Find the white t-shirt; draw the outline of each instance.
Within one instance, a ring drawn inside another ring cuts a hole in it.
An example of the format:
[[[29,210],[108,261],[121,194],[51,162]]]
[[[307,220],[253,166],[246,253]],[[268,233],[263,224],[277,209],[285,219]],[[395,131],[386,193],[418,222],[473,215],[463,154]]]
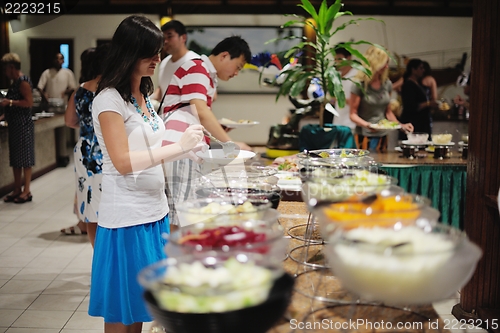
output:
[[[335,105],[335,109],[339,112],[340,117],[334,117],[333,121],[335,125],[340,125],[347,126],[352,129],[356,128],[356,124],[350,120],[350,106],[347,104],[341,109],[336,101]],[[345,94],[346,101],[350,100],[351,90],[352,86],[354,83],[348,80],[342,80],[343,89]],[[356,75],[358,71],[352,67],[346,74],[343,78],[352,78]]]
[[[58,70],[51,68],[44,71],[41,76],[38,83],[38,87],[41,91],[45,90],[49,98],[63,98],[67,101],[68,97],[63,95],[67,88],[75,90],[77,89],[76,79],[72,71],[68,69],[64,68]]]
[[[160,64],[159,69],[159,85],[161,92],[160,101],[165,93],[170,83],[172,77],[175,72],[182,64],[188,60],[196,58],[200,58],[200,55],[192,51],[188,51],[185,55],[176,61],[175,62],[171,61],[171,55],[167,56]]]
[[[169,211],[167,200],[164,191],[165,182],[161,164],[142,171],[121,175],[113,165],[104,142],[98,117],[100,113],[109,111],[118,113],[123,117],[128,140],[129,150],[138,151],[161,147],[162,139],[165,130],[161,119],[156,115],[159,127],[155,133],[150,124],[145,122],[132,104],[124,101],[116,89],[110,88],[102,91],[94,98],[92,106],[92,114],[95,132],[103,154],[103,165],[102,194],[99,209],[98,224],[103,227],[110,228],[118,228],[154,222],[164,217]]]

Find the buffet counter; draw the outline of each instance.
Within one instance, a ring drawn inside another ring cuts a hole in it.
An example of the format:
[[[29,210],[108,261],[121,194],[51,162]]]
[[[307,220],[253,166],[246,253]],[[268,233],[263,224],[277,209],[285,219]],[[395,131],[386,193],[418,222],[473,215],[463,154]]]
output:
[[[58,136],[58,131],[65,127],[64,114],[58,114],[52,117],[42,118],[35,121],[35,165],[33,168],[33,173],[32,180],[54,169],[58,166],[57,162],[58,154],[57,148]],[[12,191],[14,179],[12,169],[9,164],[9,152],[8,127],[0,127],[0,197]]]
[[[284,269],[293,276],[297,276],[291,302],[283,320],[267,333],[310,332],[410,332],[449,332],[445,328],[445,324],[439,317],[432,305],[404,307],[388,306],[377,304],[349,303],[356,298],[345,291],[341,296],[339,283],[327,269],[322,275],[304,265],[296,263],[288,257],[284,262]],[[281,214],[279,221],[285,230],[307,222],[308,212],[305,203],[287,202],[281,202],[278,210]],[[313,257],[318,255],[319,251],[311,245],[308,252],[306,261],[311,262]],[[291,249],[305,242],[291,238],[289,248]],[[340,297],[339,302],[321,301],[321,297],[328,299]],[[405,329],[394,329],[402,325]],[[372,329],[366,329],[365,325],[369,328],[371,324]]]
[[[398,185],[410,193],[422,195],[431,199],[433,207],[441,212],[440,221],[458,228],[463,229],[464,221],[467,160],[461,158],[461,154],[456,147],[450,151],[449,158],[439,159],[433,158],[433,153],[423,153],[417,158],[411,159],[402,157],[402,153],[395,151],[384,153],[369,153],[374,160],[382,165],[381,169],[389,175],[398,179]],[[302,201],[300,190],[300,184],[295,189],[287,188],[282,190],[282,201]],[[264,165],[270,165],[273,160],[262,158],[257,158],[253,163]],[[254,150],[258,153],[265,149],[257,146]]]

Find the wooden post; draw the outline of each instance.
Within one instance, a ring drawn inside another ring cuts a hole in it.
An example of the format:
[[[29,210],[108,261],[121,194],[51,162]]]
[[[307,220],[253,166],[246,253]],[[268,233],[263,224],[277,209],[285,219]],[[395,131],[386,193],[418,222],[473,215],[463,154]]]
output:
[[[459,319],[476,318],[484,323],[489,319],[488,329],[492,332],[500,332],[500,328],[495,329],[491,326],[493,318],[500,327],[500,220],[496,202],[500,184],[500,19],[500,2],[496,0],[474,0],[473,20],[470,109],[469,132],[469,150],[467,170],[465,229],[471,240],[483,249],[483,257],[480,261],[473,277],[461,292],[460,303],[455,306],[452,312]]]

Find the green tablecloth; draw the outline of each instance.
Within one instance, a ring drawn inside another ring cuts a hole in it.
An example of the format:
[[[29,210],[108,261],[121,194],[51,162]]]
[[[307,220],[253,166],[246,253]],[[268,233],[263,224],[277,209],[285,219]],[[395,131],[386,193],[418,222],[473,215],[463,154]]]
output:
[[[398,185],[410,193],[414,193],[428,197],[432,202],[432,206],[441,212],[441,221],[463,230],[464,224],[465,196],[466,182],[466,166],[441,165],[425,166],[395,166],[385,165],[381,168],[386,171],[389,175],[398,179]]]

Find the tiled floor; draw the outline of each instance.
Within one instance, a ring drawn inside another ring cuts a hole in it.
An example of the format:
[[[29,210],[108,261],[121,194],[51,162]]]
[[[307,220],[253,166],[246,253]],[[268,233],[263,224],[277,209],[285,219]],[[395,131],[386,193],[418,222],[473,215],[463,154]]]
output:
[[[92,248],[85,236],[65,236],[60,233],[60,229],[76,223],[76,218],[73,212],[74,181],[73,165],[63,168],[59,168],[33,181],[32,186],[33,202],[18,204],[0,202],[0,333],[70,333],[74,332],[93,333],[103,332],[103,322],[101,318],[90,317],[87,313]],[[458,302],[458,297],[435,304],[436,311],[445,319],[452,323],[451,307]],[[149,331],[150,324],[145,324],[144,332]],[[479,329],[466,331],[469,332],[486,332]],[[453,332],[466,332],[465,330],[453,330]]]
[[[18,204],[0,202],[0,333],[70,333],[75,332],[94,333],[103,332],[103,319],[91,317],[87,314],[92,248],[86,236],[65,236],[60,233],[59,229],[73,225],[77,220],[72,210],[75,187],[74,182],[73,165],[63,168],[59,168],[33,181],[32,186],[33,202]],[[144,324],[144,332],[148,332],[151,324]]]

